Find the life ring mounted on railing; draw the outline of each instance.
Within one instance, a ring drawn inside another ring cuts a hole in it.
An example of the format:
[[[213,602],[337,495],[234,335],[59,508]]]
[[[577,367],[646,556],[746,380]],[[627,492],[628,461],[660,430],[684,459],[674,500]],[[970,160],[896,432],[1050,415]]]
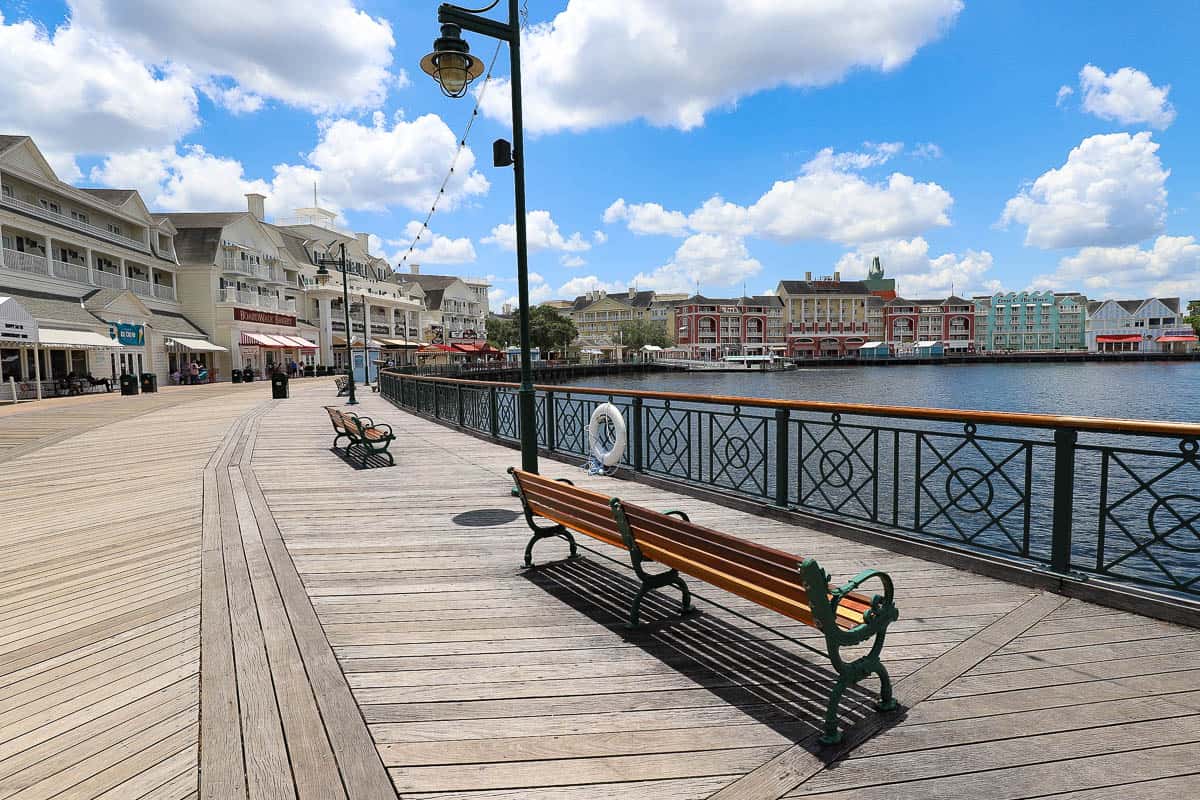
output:
[[[624,453],[626,444],[626,424],[621,412],[615,405],[606,402],[598,406],[591,416],[588,427],[589,449],[593,458],[605,468],[611,468],[619,463]],[[609,449],[604,448],[600,432],[601,421],[606,421],[613,427],[614,445]]]

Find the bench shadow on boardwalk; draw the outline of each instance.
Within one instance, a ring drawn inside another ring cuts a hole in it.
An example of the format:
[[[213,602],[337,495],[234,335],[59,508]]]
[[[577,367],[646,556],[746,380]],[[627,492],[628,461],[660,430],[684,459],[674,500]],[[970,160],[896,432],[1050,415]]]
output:
[[[641,585],[624,570],[604,563],[610,559],[583,545],[584,557],[549,562],[524,571],[525,578],[580,614],[621,634],[623,638],[729,704],[743,708],[752,718],[817,755],[822,751],[813,738],[821,732],[827,700],[836,678],[823,651],[790,637],[785,631],[755,622],[751,626],[737,627],[708,612],[713,603],[698,594],[696,609],[683,616],[679,612],[678,592],[671,587],[646,596],[642,627],[632,630],[625,628],[626,613]],[[847,726],[878,715],[873,706],[877,696],[851,685],[841,701],[840,716]],[[813,653],[816,663],[755,635],[754,626]],[[904,709],[884,715],[882,731],[904,719]]]

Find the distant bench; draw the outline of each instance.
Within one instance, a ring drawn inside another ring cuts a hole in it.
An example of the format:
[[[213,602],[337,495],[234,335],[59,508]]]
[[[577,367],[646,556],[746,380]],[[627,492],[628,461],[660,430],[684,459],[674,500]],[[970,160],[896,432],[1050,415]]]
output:
[[[337,375],[334,379],[338,397],[344,396],[348,393],[349,379],[348,375],[343,374],[341,375]]]
[[[882,684],[877,710],[887,712],[897,708],[889,676],[880,659],[888,626],[898,618],[890,576],[877,570],[865,570],[840,587],[831,590],[829,577],[813,558],[806,559],[692,523],[684,511],[657,512],[573,485],[564,479],[553,480],[515,468],[510,469],[522,501],[526,521],[534,532],[525,550],[525,565],[531,568],[533,546],[544,538],[562,538],[569,544],[571,558],[578,554],[572,531],[628,551],[634,572],[643,583],[630,608],[629,627],[638,626],[641,602],[650,591],[672,585],[681,590],[683,613],[691,609],[691,596],[681,572],[824,632],[829,659],[839,677],[828,699],[822,744],[836,744],[841,738],[836,715],[844,690],[875,673]],[[874,636],[874,641],[865,655],[844,662],[839,649],[860,644]],[[874,578],[880,580],[885,594],[869,597],[856,591],[862,583]],[[669,569],[655,573],[646,572],[644,564],[658,562]],[[551,525],[538,524],[534,517],[545,518]]]
[[[333,447],[336,449],[341,438],[348,438],[348,443],[344,450],[349,457],[351,448],[357,445],[362,449],[361,463],[365,468],[371,455],[378,453],[386,456],[390,465],[394,465],[394,458],[387,450],[395,437],[391,427],[385,424],[377,424],[367,417],[361,417],[351,412],[346,412],[334,406],[325,406],[335,433]]]

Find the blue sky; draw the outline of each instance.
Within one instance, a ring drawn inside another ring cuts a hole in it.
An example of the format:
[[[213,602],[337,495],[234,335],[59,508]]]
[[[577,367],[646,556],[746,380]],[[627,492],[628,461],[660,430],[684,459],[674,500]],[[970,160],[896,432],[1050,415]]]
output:
[[[1195,156],[1200,89],[1194,43],[1200,3],[1162,3],[1153,13],[1130,3],[924,0],[806,3],[717,0],[529,0],[526,51],[527,177],[531,229],[535,300],[570,295],[592,286],[700,290],[711,295],[760,292],[804,273],[859,275],[875,253],[909,296],[1038,287],[1082,291],[1091,296],[1200,295],[1200,167]],[[474,105],[474,97],[448,100],[416,66],[437,33],[436,2],[214,0],[202,4],[145,4],[134,0],[0,1],[7,61],[0,79],[5,131],[32,134],[64,178],[81,183],[136,186],[155,208],[197,210],[239,207],[244,190],[268,193],[269,216],[311,201],[311,182],[352,229],[372,231],[388,257],[403,255]],[[423,270],[494,276],[497,304],[515,294],[511,170],[490,167],[490,141],[508,135],[503,80],[492,84],[447,197],[418,246]],[[488,58],[495,44],[468,33],[474,54]],[[695,214],[716,195],[726,203],[719,214]],[[507,53],[502,51],[496,76],[507,74]]]

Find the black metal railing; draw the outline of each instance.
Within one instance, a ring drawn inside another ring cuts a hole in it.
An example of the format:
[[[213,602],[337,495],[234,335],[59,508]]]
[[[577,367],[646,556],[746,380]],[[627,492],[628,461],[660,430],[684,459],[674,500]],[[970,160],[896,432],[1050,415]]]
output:
[[[537,442],[544,450],[584,457],[591,452],[587,426],[596,407],[607,402],[618,408],[626,424],[620,465],[633,471],[698,485],[839,521],[1004,556],[1061,574],[1084,573],[1196,596],[1200,587],[1200,425],[759,399],[548,386],[537,389]],[[410,376],[386,372],[379,377],[382,396],[402,407],[499,440],[517,442],[520,436],[515,384]],[[601,426],[602,445],[612,447],[613,429]]]

